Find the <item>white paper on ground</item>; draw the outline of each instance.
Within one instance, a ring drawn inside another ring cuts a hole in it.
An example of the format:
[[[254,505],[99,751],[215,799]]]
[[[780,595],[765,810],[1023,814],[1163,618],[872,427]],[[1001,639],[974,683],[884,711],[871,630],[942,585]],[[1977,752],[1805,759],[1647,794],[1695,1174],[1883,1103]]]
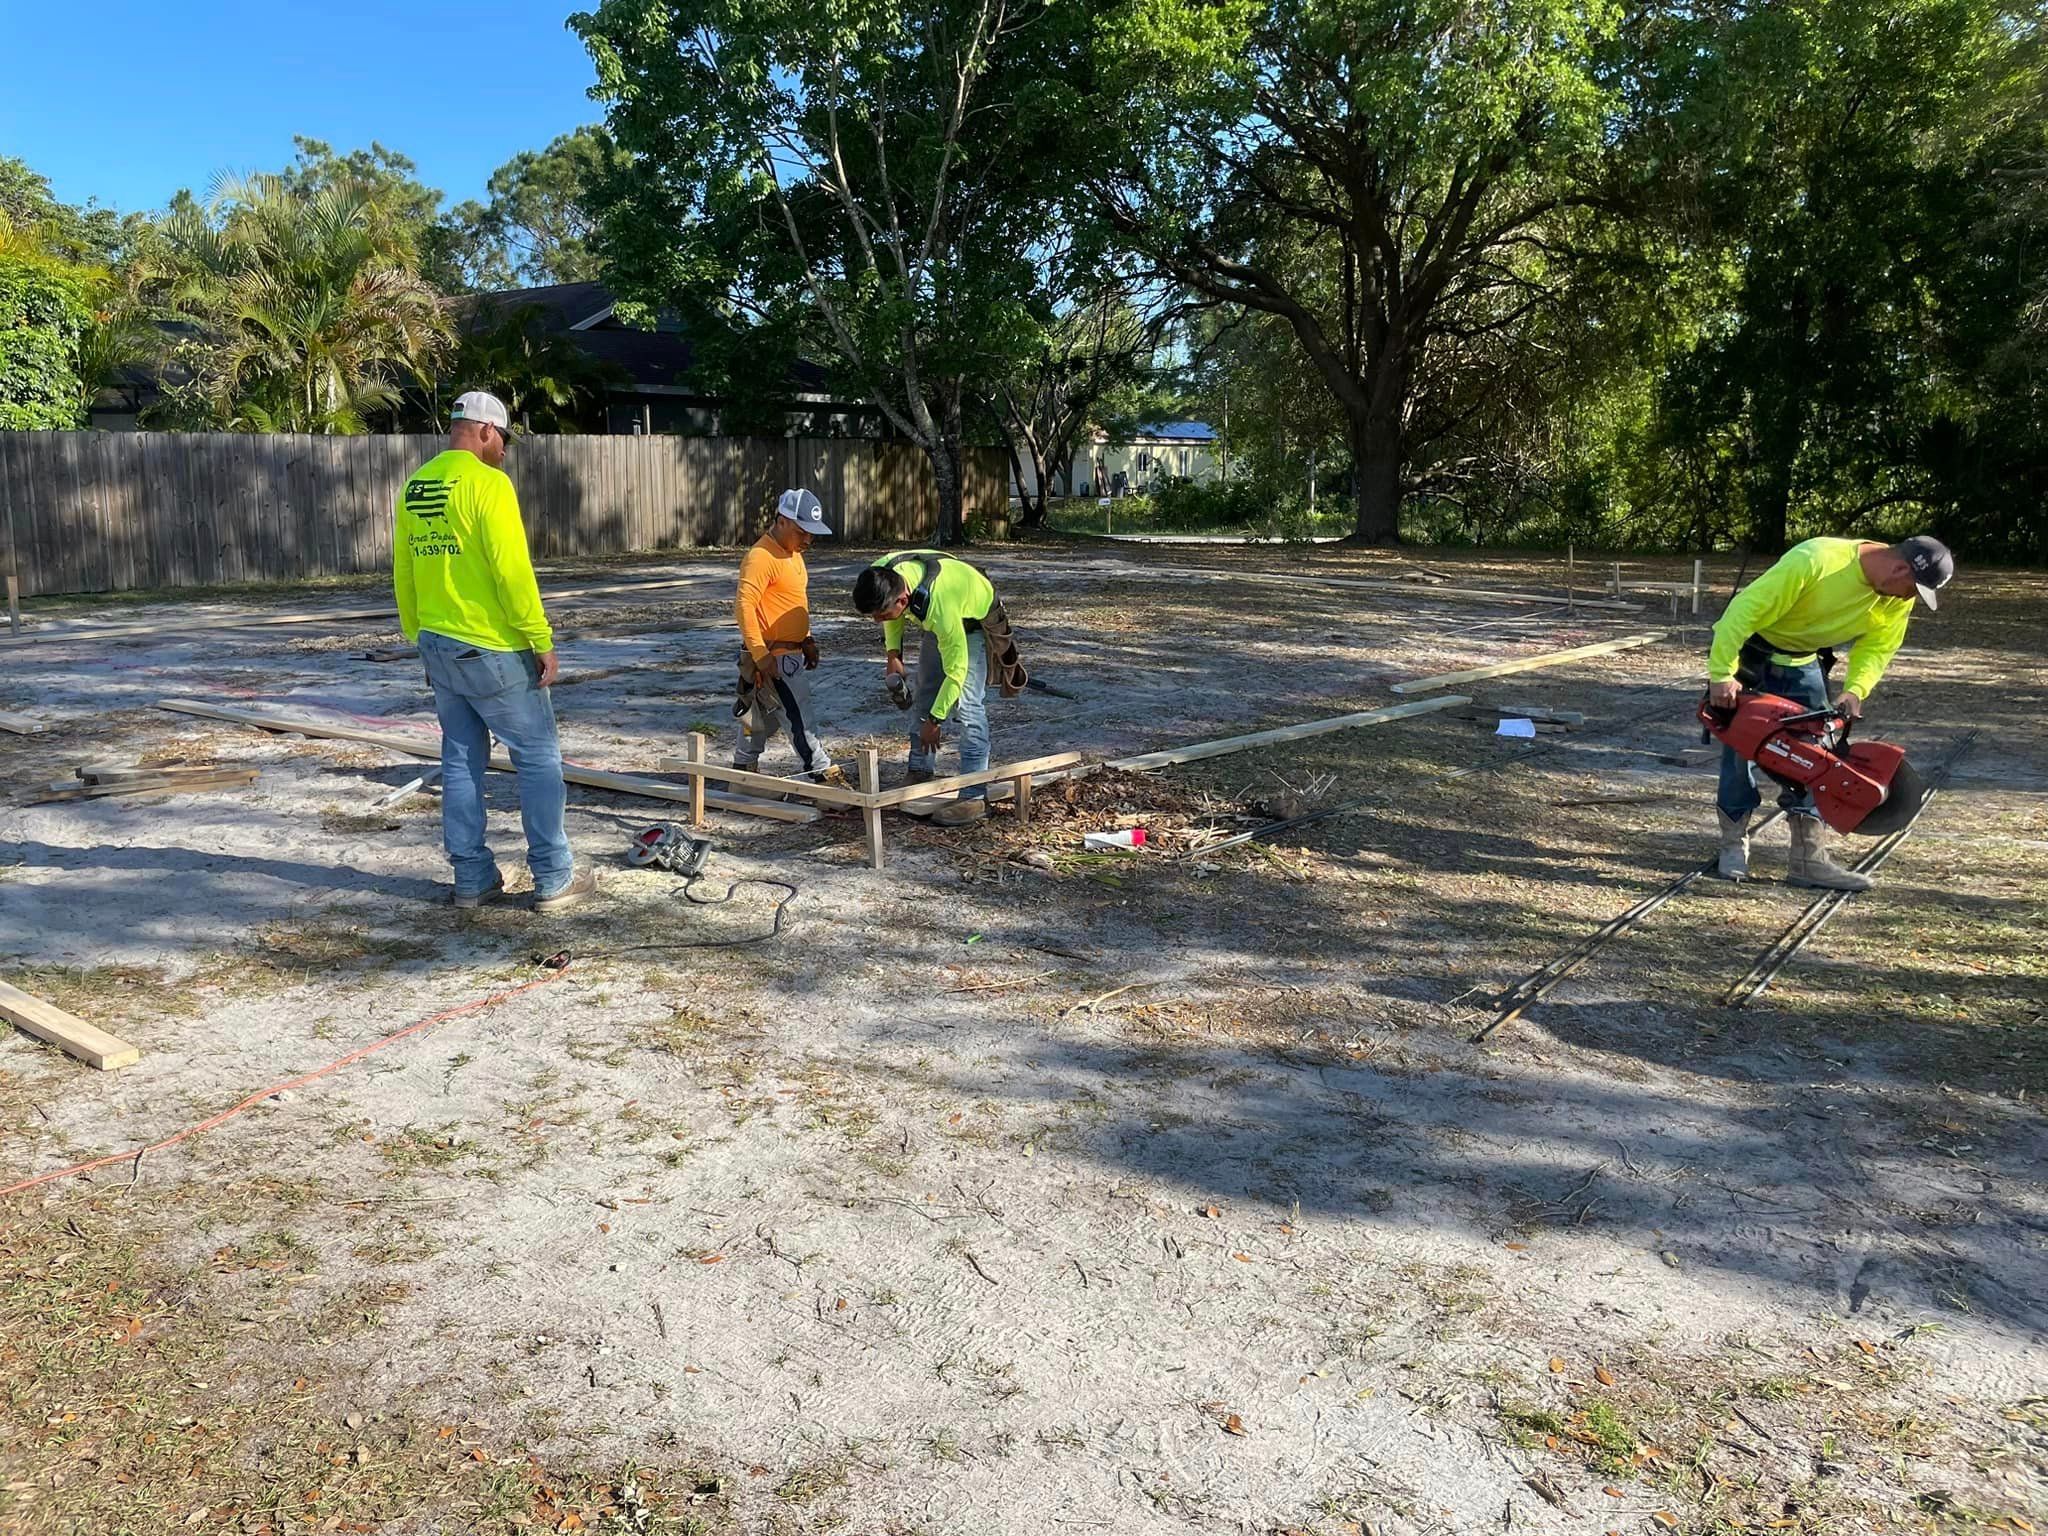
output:
[[[1533,720],[1523,718],[1501,719],[1497,729],[1497,735],[1504,737],[1533,738],[1537,735]]]

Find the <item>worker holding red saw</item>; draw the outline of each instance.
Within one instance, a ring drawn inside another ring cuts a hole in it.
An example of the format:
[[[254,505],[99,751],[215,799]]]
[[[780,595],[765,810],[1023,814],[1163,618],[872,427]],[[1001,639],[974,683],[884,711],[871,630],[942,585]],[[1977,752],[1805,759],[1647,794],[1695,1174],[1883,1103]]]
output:
[[[1762,797],[1756,781],[1757,758],[1736,750],[1735,741],[1775,742],[1761,757],[1785,786],[1779,796],[1792,837],[1788,881],[1797,886],[1854,891],[1870,888],[1869,878],[1829,859],[1813,790],[1835,758],[1813,752],[1814,741],[1771,730],[1722,734],[1739,705],[1759,694],[1794,701],[1808,711],[1833,711],[1847,734],[1904,638],[1916,596],[1931,610],[1937,606],[1936,591],[1954,576],[1953,557],[1940,541],[1922,534],[1893,545],[1843,538],[1814,538],[1796,546],[1732,600],[1715,627],[1709,658],[1707,708],[1702,717],[1724,742],[1718,796],[1720,877],[1739,882],[1748,876],[1749,823]],[[1843,649],[1849,660],[1841,691],[1830,701],[1828,676]],[[1787,740],[1796,741],[1797,762],[1785,756]],[[1804,788],[1789,781],[1807,774]]]

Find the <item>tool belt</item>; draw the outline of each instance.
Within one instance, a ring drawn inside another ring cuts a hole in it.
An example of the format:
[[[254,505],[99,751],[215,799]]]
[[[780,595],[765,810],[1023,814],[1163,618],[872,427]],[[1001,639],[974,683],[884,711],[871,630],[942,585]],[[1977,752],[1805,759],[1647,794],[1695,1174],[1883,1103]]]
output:
[[[772,715],[781,709],[779,696],[772,690],[759,690],[756,681],[756,667],[750,655],[743,646],[738,655],[736,695],[732,713],[736,719],[745,717],[753,705],[757,692],[761,693],[760,702],[764,713]],[[803,654],[807,667],[816,665],[817,645],[814,637],[806,636],[801,642],[772,642],[769,647],[771,663],[787,654]]]
[[[1753,634],[1744,641],[1737,658],[1736,681],[1746,689],[1759,690],[1765,667],[1773,665],[1772,658],[1779,650],[1760,634]],[[1831,647],[1819,647],[1815,653],[1824,681],[1832,672],[1838,659]]]
[[[980,624],[984,639],[988,668],[987,683],[999,689],[1003,698],[1015,697],[1027,687],[1030,678],[1021,660],[1007,613],[1001,600],[997,598]]]

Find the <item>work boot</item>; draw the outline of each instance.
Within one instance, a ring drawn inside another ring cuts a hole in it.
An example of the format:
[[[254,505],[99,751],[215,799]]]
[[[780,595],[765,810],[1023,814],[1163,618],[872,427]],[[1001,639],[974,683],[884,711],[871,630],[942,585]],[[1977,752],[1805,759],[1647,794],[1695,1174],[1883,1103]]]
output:
[[[503,895],[504,885],[502,874],[498,874],[487,888],[477,893],[464,893],[458,890],[453,894],[452,903],[455,908],[463,910],[475,909],[492,902]]]
[[[1735,882],[1745,881],[1749,872],[1748,860],[1749,846],[1748,828],[1750,820],[1750,812],[1733,818],[1717,809],[1721,840],[1716,873],[1719,878]]]
[[[988,814],[987,801],[979,797],[952,801],[936,810],[930,818],[933,824],[943,826],[961,826],[984,819]]]
[[[597,873],[594,868],[586,867],[574,872],[569,882],[559,889],[544,896],[537,895],[532,909],[539,913],[550,913],[563,909],[596,892],[598,887]]]
[[[1870,877],[1835,864],[1825,853],[1825,831],[1818,819],[1810,816],[1790,815],[1791,849],[1787,881],[1795,886],[1855,892],[1867,890],[1874,884]]]
[[[731,762],[731,767],[736,770],[751,772],[759,771],[760,758],[743,752],[735,752]]]
[[[907,770],[905,784],[919,784],[932,781],[936,775],[933,769],[912,767]]]

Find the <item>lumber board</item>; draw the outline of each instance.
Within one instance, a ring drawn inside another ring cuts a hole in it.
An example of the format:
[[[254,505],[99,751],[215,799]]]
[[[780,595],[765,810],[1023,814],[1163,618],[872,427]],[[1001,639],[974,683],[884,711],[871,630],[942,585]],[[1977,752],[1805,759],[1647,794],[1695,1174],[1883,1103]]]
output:
[[[1152,770],[1311,737],[1421,715],[1470,703],[1469,697],[1448,694],[1442,698],[1380,708],[1290,726],[1114,760],[1104,766],[1131,771]]]
[[[668,758],[657,763],[657,771],[701,778],[773,794],[792,794],[817,803],[859,808],[866,803],[860,791],[813,781],[732,768],[706,762],[694,762],[687,758]]]
[[[221,788],[247,787],[258,779],[258,770],[250,769],[207,775],[98,782],[58,781],[49,785],[50,792],[35,802],[39,804],[85,799],[115,797],[137,797],[188,793]]]
[[[1083,761],[1083,753],[1063,752],[990,768],[982,771],[914,784],[907,784],[863,798],[864,803],[879,810],[939,796],[952,791],[1070,767]]]
[[[0,1016],[32,1035],[56,1046],[95,1069],[109,1070],[132,1065],[139,1060],[139,1048],[0,979]]]
[[[1664,631],[1649,632],[1456,672],[1410,680],[1393,685],[1392,691],[1398,694],[1418,693],[1521,672],[1546,668],[1659,642],[1665,638]]]
[[[276,731],[377,746],[437,762],[441,755],[438,741],[405,731],[379,731],[211,705],[195,700],[162,700],[157,707],[174,712]],[[565,765],[565,782],[686,805],[692,800],[690,788],[640,776]],[[808,822],[818,819],[816,808],[708,793],[704,803],[713,808],[793,822]],[[504,752],[493,752],[489,767],[512,772],[511,762]]]
[[[87,784],[100,785],[146,781],[198,779],[245,773],[253,778],[258,769],[250,765],[235,763],[209,763],[205,764],[167,764],[156,767],[83,764],[73,768],[76,779]]]
[[[43,733],[49,729],[48,723],[17,713],[0,712],[0,729],[19,735],[33,735]]]

